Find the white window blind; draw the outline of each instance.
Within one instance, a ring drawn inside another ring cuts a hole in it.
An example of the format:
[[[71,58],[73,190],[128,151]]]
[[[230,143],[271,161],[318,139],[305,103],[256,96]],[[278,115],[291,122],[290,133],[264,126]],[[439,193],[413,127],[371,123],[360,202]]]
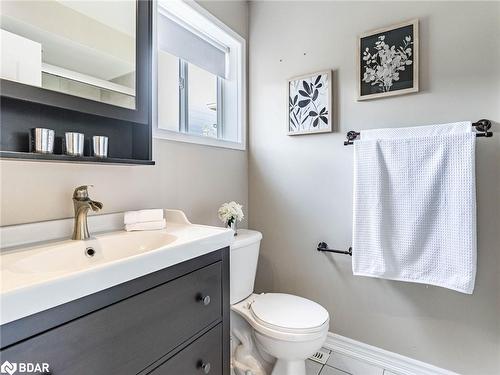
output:
[[[226,72],[226,51],[225,51],[190,31],[163,14],[159,12],[157,22],[158,48],[161,50],[179,57],[199,67],[220,77],[225,78]]]
[[[176,0],[156,0],[157,7],[154,19],[155,37],[155,86],[153,104],[155,113],[153,130],[155,138],[159,138],[192,143],[243,150],[245,146],[246,125],[245,120],[246,109],[245,80],[246,73],[245,40],[213,16],[194,1]]]

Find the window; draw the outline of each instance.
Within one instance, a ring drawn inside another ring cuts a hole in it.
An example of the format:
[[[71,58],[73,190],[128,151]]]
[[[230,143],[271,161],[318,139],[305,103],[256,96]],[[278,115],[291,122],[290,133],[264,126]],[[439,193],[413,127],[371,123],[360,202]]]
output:
[[[186,63],[185,68],[186,73],[185,78],[188,84],[183,86],[187,87],[187,107],[188,113],[186,125],[188,127],[187,132],[193,134],[215,138],[219,138],[222,127],[222,120],[217,114],[220,104],[217,99],[219,86],[218,82],[220,78],[215,75],[192,64]]]
[[[240,149],[245,149],[245,40],[235,33],[194,2],[159,0],[155,19],[156,31],[155,51],[156,85],[154,95],[156,122],[154,128],[154,137]]]

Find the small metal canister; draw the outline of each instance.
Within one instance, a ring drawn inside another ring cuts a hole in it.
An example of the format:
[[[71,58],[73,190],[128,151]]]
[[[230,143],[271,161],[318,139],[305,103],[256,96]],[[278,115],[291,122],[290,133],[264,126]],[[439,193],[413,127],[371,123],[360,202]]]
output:
[[[54,130],[45,128],[32,128],[30,133],[31,137],[31,151],[37,153],[52,154],[54,149],[54,142],[55,134]]]
[[[93,136],[93,154],[95,157],[102,158],[107,158],[108,154],[108,137],[104,136]]]
[[[75,132],[65,132],[65,154],[72,156],[83,156],[84,152],[84,134]]]

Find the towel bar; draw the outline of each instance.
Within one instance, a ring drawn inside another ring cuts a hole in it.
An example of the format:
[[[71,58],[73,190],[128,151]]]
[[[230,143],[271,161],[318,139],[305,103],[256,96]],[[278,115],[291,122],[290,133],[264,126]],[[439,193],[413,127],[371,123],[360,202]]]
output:
[[[494,133],[488,130],[491,128],[491,121],[486,119],[482,119],[474,123],[472,123],[472,126],[476,128],[476,137],[492,137]],[[348,140],[344,141],[344,145],[352,145],[354,140],[356,140],[359,135],[360,137],[360,132],[353,131],[349,131],[347,134],[347,139]]]
[[[330,249],[328,248],[328,244],[324,242],[320,242],[317,247],[317,251],[325,252],[329,252],[334,253],[343,254],[347,255],[352,256],[352,247],[348,247],[350,248],[346,251]]]

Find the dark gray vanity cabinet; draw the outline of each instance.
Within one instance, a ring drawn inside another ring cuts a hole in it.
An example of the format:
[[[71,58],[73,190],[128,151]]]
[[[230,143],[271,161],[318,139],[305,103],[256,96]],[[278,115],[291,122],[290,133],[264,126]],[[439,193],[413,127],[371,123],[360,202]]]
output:
[[[81,299],[2,326],[2,340],[1,361],[49,363],[51,375],[102,374],[170,374],[174,375],[205,374],[229,375],[229,252],[225,248],[117,286]]]
[[[221,354],[222,350],[221,343],[222,332],[221,325],[217,325],[190,345],[169,360],[162,364],[150,373],[152,375],[168,375],[172,374],[179,375],[191,375],[199,372],[202,374],[208,373],[219,374],[223,373]]]

